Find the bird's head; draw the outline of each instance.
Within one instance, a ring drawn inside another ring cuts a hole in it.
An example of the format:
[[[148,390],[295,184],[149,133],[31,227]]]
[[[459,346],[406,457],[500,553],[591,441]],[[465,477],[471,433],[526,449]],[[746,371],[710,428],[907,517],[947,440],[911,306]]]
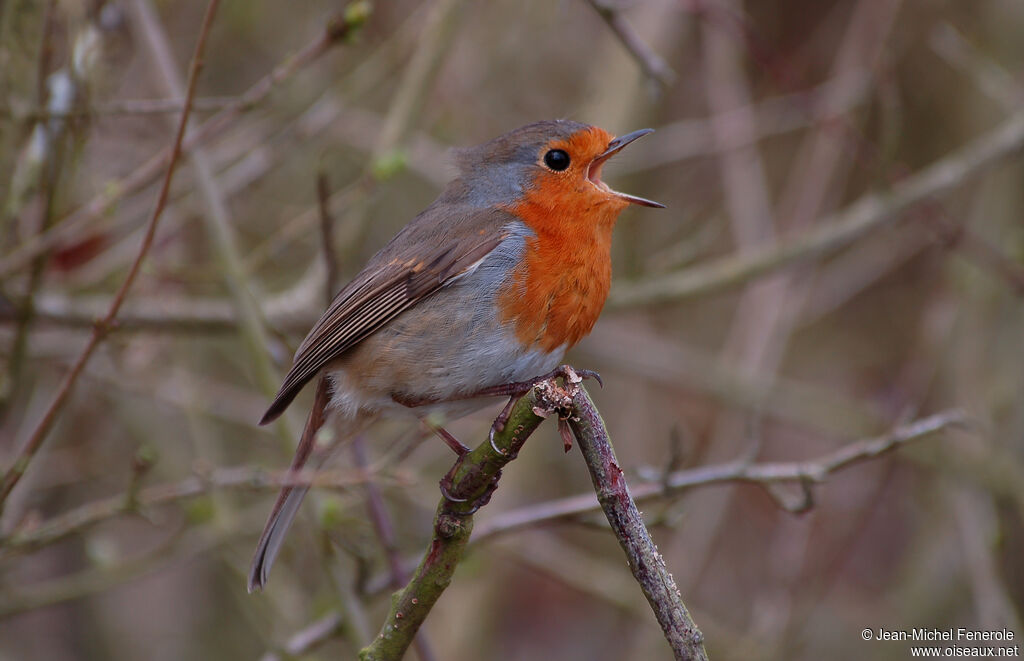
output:
[[[617,213],[630,204],[660,208],[664,205],[647,199],[614,191],[601,178],[602,167],[610,158],[636,139],[651,133],[652,129],[643,129],[617,137],[598,127],[565,120],[538,122],[521,127],[481,145],[457,150],[456,161],[460,174],[458,183],[471,203],[481,206],[515,207],[528,202],[554,211],[570,209]]]

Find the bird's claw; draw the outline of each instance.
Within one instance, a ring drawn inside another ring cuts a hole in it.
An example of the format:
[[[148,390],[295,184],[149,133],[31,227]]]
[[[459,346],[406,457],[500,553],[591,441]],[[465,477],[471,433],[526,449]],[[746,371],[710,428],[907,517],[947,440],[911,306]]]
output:
[[[578,369],[580,370],[575,370],[576,374],[585,380],[588,379],[592,379],[596,381],[602,389],[604,387],[603,380],[598,372],[593,370],[585,369]]]
[[[442,496],[449,502],[453,504],[463,504],[469,502],[470,498],[458,497],[451,493],[453,477],[462,461],[462,457],[460,457],[444,477],[440,481],[439,485]],[[493,476],[485,491],[471,504],[470,509],[463,512],[459,512],[459,515],[464,516],[472,515],[482,507],[488,503],[492,495],[497,488],[498,482],[500,478],[500,472]]]

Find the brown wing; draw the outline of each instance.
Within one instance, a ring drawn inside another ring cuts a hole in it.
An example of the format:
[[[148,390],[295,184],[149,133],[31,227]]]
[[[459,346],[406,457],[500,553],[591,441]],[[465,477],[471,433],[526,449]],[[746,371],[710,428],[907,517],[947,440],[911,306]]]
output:
[[[341,291],[299,347],[292,366],[274,400],[260,421],[261,425],[271,422],[283,412],[306,383],[325,366],[395,317],[444,286],[489,254],[508,234],[501,230],[507,215],[501,212],[479,212],[458,216],[448,229],[462,230],[445,233],[451,237],[445,245],[436,246],[436,230],[429,211],[419,217],[371,261],[367,268]],[[402,245],[414,247],[406,250],[398,249]]]

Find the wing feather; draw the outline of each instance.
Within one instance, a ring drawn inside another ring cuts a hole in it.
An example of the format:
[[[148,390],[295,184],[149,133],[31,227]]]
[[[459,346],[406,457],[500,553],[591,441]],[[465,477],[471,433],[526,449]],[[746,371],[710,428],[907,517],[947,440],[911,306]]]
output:
[[[287,407],[302,388],[325,366],[403,312],[450,283],[470,272],[509,235],[491,218],[491,231],[475,232],[470,241],[455,241],[438,249],[421,260],[393,258],[383,266],[365,270],[340,292],[300,345],[291,368],[275,398],[259,423],[265,424],[277,418]],[[387,248],[374,259],[379,262]]]

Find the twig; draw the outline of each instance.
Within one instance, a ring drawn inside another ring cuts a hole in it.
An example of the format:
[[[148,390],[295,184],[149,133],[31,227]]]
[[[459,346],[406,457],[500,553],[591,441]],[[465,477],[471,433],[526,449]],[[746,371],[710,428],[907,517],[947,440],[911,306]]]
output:
[[[402,145],[413,122],[417,117],[425,95],[436,77],[444,56],[452,45],[454,31],[465,5],[465,0],[442,0],[433,4],[425,21],[423,31],[412,58],[404,71],[391,101],[387,115],[373,151],[371,167],[378,167],[380,160],[392,157],[394,151]]]
[[[626,551],[635,576],[640,582],[678,659],[707,659],[702,646],[703,637],[693,624],[679,597],[672,580],[651,541],[638,511],[630,498],[595,407],[579,384],[582,380],[570,369],[565,377],[566,389],[560,388],[552,379],[541,383],[516,402],[503,430],[461,458],[442,482],[448,493],[439,504],[434,524],[434,538],[408,585],[393,596],[390,610],[378,637],[360,653],[360,661],[400,660],[430,610],[448,584],[469,540],[473,525],[472,513],[488,501],[506,464],[515,458],[525,441],[546,417],[558,413],[560,427],[566,419],[586,456],[599,498]]]
[[[204,146],[196,145],[188,155],[195,175],[195,182],[206,208],[206,213],[199,214],[207,239],[212,246],[218,270],[226,286],[238,319],[240,333],[252,372],[259,387],[267,397],[271,397],[276,393],[280,380],[269,354],[271,343],[261,309],[243,266],[234,231],[231,224],[228,205]],[[181,94],[182,82],[173,56],[169,39],[154,9],[150,0],[136,0],[133,4],[140,40],[147,44],[165,93],[176,97]],[[290,428],[287,417],[281,417],[274,427],[285,446],[291,449],[298,430]]]
[[[330,212],[330,193],[327,173],[322,170],[318,173],[316,182],[319,224],[321,236],[322,252],[326,266],[325,289],[325,297],[327,305],[331,303],[337,290],[339,273],[338,265],[334,247],[334,224]]]
[[[270,651],[261,656],[261,661],[281,661],[285,658],[299,657],[311,651],[316,647],[337,634],[341,631],[343,622],[342,616],[336,612],[331,612],[317,620],[292,636],[281,649],[286,657],[275,651]]]
[[[227,536],[210,535],[207,531],[178,529],[155,548],[133,557],[121,558],[115,563],[87,568],[77,572],[25,586],[19,585],[16,590],[5,590],[5,597],[0,606],[0,620],[25,612],[64,603],[91,595],[109,591],[115,586],[134,580],[166,566],[170,563],[180,563],[218,547]]]
[[[109,116],[142,115],[180,113],[183,108],[182,99],[126,99],[90,106],[78,107],[61,110],[44,109],[22,110],[0,107],[0,119],[8,119],[16,121],[45,121],[53,119],[76,119]],[[239,97],[225,96],[223,97],[200,97],[193,100],[192,112],[205,112],[218,111],[237,103]]]
[[[24,206],[38,217],[32,231],[39,233],[45,232],[52,223],[57,185],[66,160],[65,147],[66,122],[36,122],[26,148],[15,169],[13,182],[23,179],[27,187],[35,183],[35,195],[26,195]],[[15,395],[19,391],[31,327],[34,320],[34,300],[42,281],[48,253],[44,253],[33,259],[29,269],[28,281],[21,296],[23,303],[11,343],[7,365],[7,378],[0,377],[0,421],[4,418]],[[54,35],[56,28],[56,1],[50,0],[44,7],[36,70],[36,102],[49,108],[66,109],[74,105],[79,94],[77,82],[66,70],[50,75]],[[16,184],[8,212],[12,217],[18,213],[22,196]],[[54,84],[58,79],[65,85]]]
[[[354,198],[350,203],[347,221],[354,229],[354,245],[358,245],[368,225],[371,203],[370,196],[378,181],[405,167],[406,158],[403,147],[413,124],[420,116],[419,110],[439,71],[444,58],[451,48],[456,27],[466,4],[465,0],[440,0],[430,5],[415,49],[402,74],[371,152],[367,166],[357,182]]]
[[[703,637],[686,608],[675,582],[649,534],[619,466],[603,422],[593,402],[583,387],[570,381],[567,385],[572,396],[572,409],[568,419],[587,464],[598,499],[615,535],[626,554],[630,568],[646,597],[677,660],[708,660],[703,644]]]
[[[398,548],[393,523],[380,489],[368,472],[363,488],[366,498],[366,507],[374,528],[375,533],[385,554],[390,574],[390,585],[392,589],[399,589],[407,580],[406,574]],[[351,450],[355,464],[361,471],[367,471],[369,466],[364,435],[358,434],[352,439]],[[421,661],[433,661],[436,657],[430,644],[423,631],[418,631],[413,642]]]
[[[0,539],[0,555],[27,552],[52,544],[73,534],[79,534],[104,521],[127,514],[135,514],[150,509],[204,495],[216,489],[277,490],[284,486],[305,486],[335,489],[347,489],[363,483],[371,477],[366,470],[356,474],[349,472],[304,470],[295,472],[289,470],[271,471],[247,466],[217,469],[207,474],[198,474],[176,482],[139,489],[135,494],[120,494],[83,505],[23,530],[17,530]]]
[[[888,434],[875,438],[852,442],[835,451],[814,459],[798,462],[752,463],[748,461],[738,461],[677,471],[664,478],[661,470],[653,468],[640,471],[640,477],[647,480],[632,488],[633,499],[638,502],[661,500],[691,489],[731,482],[744,482],[763,486],[806,482],[821,483],[831,474],[867,460],[876,458],[944,429],[971,424],[971,419],[962,411],[951,409],[898,427]],[[572,519],[599,511],[600,505],[594,495],[590,492],[505,512],[480,524],[473,539],[474,545],[509,532]]]
[[[333,46],[348,37],[366,22],[369,14],[369,2],[357,1],[348,6],[342,13],[327,20],[324,28],[317,38],[300,51],[289,55],[270,72],[251,86],[231,104],[205,122],[180,145],[179,149],[186,152],[219,136],[232,126],[238,118],[264,100],[278,86],[321,56]],[[137,192],[154,181],[171,159],[172,153],[165,150],[155,155],[122,179],[106,187],[103,192],[72,213],[44,234],[34,237],[0,260],[0,279],[20,269],[37,254],[54,246],[67,237],[75,235],[88,223],[100,216],[113,204],[124,196]]]
[[[608,305],[619,307],[666,302],[697,296],[745,283],[766,273],[837,251],[866,234],[896,220],[913,205],[965,183],[998,161],[1012,156],[1024,148],[1024,113],[1018,113],[997,129],[975,140],[939,161],[896,184],[890,192],[868,194],[843,210],[816,224],[815,228],[785,241],[715,260],[706,264],[667,275],[631,283],[621,283],[612,289]]]
[[[42,418],[0,481],[0,512],[10,493],[24,474],[51,429],[68,398],[80,374],[96,349],[116,322],[117,314],[131,287],[152,244],[161,214],[166,204],[176,165],[181,153],[182,143],[201,63],[201,58],[219,0],[210,0],[203,21],[189,70],[185,103],[172,146],[165,174],[155,206],[137,255],[115,296],[107,313],[95,326],[87,345],[61,383],[55,396]]]
[[[669,65],[642,40],[628,21],[622,14],[618,7],[608,0],[588,0],[588,3],[605,22],[640,66],[646,76],[660,88],[665,88],[671,86],[676,77],[675,73]]]
[[[1001,66],[980,52],[950,23],[944,22],[932,29],[929,36],[929,42],[932,49],[942,58],[971,77],[979,89],[996,101],[1007,111],[1011,112],[1019,108],[1024,100],[1024,92],[1019,81]]]
[[[798,462],[751,463],[748,459],[673,472],[666,478],[660,468],[641,468],[637,475],[645,481],[631,488],[632,496],[636,503],[660,501],[677,496],[689,490],[733,482],[745,482],[766,488],[790,483],[811,484],[824,481],[828,475],[865,461],[877,458],[929,435],[953,427],[969,427],[978,424],[964,412],[955,409],[936,414],[898,427],[883,436],[853,442],[835,451],[814,459]],[[473,546],[487,542],[497,536],[521,530],[570,521],[599,512],[602,506],[592,491],[573,496],[552,500],[502,513],[476,527],[471,542]],[[367,593],[375,594],[386,589],[387,577],[378,575],[368,583]],[[1003,483],[1017,486],[1010,474],[1017,475],[1011,466]],[[992,481],[987,475],[979,479]],[[1007,493],[1014,490],[1008,486]]]

